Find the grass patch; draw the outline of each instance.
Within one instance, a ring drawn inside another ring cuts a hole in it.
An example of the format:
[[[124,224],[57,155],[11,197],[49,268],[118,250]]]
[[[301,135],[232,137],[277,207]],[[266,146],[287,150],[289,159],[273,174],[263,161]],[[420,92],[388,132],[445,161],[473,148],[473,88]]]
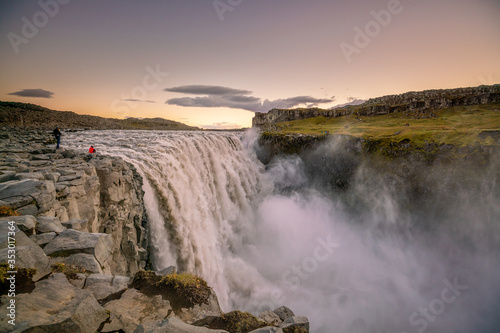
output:
[[[161,295],[163,299],[169,300],[174,313],[178,313],[183,308],[190,308],[195,305],[208,304],[209,298],[212,292],[211,289],[204,280],[197,276],[188,273],[165,275],[167,276],[159,276],[154,272],[141,270],[135,275],[130,287],[138,290],[147,295]]]
[[[269,326],[262,321],[261,321],[251,314],[247,312],[235,311],[231,311],[231,312],[224,314],[219,318],[215,320],[209,325],[211,329],[222,329],[227,331],[231,333],[246,333],[262,327]]]
[[[483,135],[488,133],[492,133],[500,129],[500,102],[487,104],[434,110],[435,117],[422,119],[412,119],[411,115],[403,113],[396,113],[374,116],[360,116],[353,114],[336,118],[326,118],[322,116],[275,124],[275,130],[271,131],[272,134],[298,134],[321,135],[327,132],[331,134],[344,134],[371,140],[388,139],[399,142],[404,139],[408,139],[416,145],[423,145],[428,142],[439,144],[451,144],[458,147],[478,144],[485,145],[500,145],[493,135]]]
[[[0,266],[0,295],[6,295],[10,292],[11,282],[8,278],[12,275],[7,272],[10,271],[16,271],[15,278],[15,293],[18,294],[30,292],[35,288],[35,284],[32,279],[37,271],[35,268],[19,268],[11,269],[7,263],[2,263]]]
[[[77,279],[77,274],[80,273],[88,274],[92,273],[86,270],[86,269],[79,266],[73,265],[67,265],[63,263],[55,263],[51,265],[52,271],[54,273],[64,273],[68,280],[69,279],[73,279],[71,280]]]
[[[210,289],[205,281],[198,276],[186,273],[182,273],[180,274],[173,274],[164,276],[159,282],[160,285],[164,285],[167,287],[173,288],[178,294],[178,296],[185,298],[189,303],[198,304],[206,303],[211,293]]]
[[[0,206],[0,217],[16,216],[20,216],[20,214],[16,211],[9,207],[5,206]]]
[[[310,332],[306,329],[302,327],[297,327],[291,327],[283,329],[283,332],[286,333],[308,333]]]

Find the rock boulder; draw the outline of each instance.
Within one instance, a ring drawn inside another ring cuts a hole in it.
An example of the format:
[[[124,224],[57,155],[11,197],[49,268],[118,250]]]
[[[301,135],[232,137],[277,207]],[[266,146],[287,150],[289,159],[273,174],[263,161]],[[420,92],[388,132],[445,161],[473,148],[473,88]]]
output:
[[[79,289],[71,285],[63,274],[55,274],[47,279],[36,283],[36,287],[31,294],[21,294],[16,296],[16,327],[19,332],[47,332],[70,333],[80,332],[85,333],[94,333],[99,327],[108,317],[108,315],[103,307],[97,301],[91,292]],[[7,323],[8,317],[0,316],[0,331],[7,332],[12,329],[12,325]],[[2,296],[1,313],[7,313],[7,308],[8,300],[6,296]]]

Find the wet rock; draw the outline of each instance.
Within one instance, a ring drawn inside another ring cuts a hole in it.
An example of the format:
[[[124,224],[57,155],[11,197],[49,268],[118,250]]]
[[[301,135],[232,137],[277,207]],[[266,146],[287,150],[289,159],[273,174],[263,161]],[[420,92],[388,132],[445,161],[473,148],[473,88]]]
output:
[[[309,332],[309,321],[307,317],[303,316],[291,316],[293,317],[289,317],[281,324],[281,328],[285,330],[285,329],[289,329],[295,327],[300,327],[305,329]]]
[[[283,321],[285,321],[287,318],[295,316],[295,315],[292,310],[285,306],[282,306],[272,311]]]
[[[168,267],[163,269],[156,273],[163,276],[167,275],[174,274],[177,272],[176,266],[170,266]]]

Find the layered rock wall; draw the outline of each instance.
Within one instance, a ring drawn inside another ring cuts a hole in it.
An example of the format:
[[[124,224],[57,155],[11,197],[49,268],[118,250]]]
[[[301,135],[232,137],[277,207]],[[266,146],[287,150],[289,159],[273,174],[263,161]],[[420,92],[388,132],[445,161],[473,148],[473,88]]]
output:
[[[441,109],[451,107],[477,105],[491,103],[500,101],[500,85],[494,85],[492,86],[483,86],[472,88],[465,88],[441,90],[430,90],[419,92],[410,92],[398,95],[390,95],[371,99],[361,105],[344,107],[331,110],[325,110],[317,108],[311,109],[297,109],[293,110],[283,109],[273,109],[266,113],[256,113],[253,122],[253,127],[263,127],[277,123],[282,122],[297,120],[320,116],[332,118],[354,114],[361,116],[369,116],[380,115],[398,112],[404,112],[416,118],[430,117],[434,115],[432,110]]]

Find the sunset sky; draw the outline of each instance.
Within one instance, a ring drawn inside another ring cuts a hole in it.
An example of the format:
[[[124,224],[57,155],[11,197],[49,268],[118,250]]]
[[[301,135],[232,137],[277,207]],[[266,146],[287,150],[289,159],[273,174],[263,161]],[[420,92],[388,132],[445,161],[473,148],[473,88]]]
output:
[[[285,0],[32,0],[0,1],[0,100],[33,103],[54,109],[114,118],[137,117],[161,117],[205,128],[229,128],[250,127],[254,112],[266,112],[273,107],[286,108],[313,106],[327,108],[354,100],[419,90],[463,87],[500,83],[500,0],[494,0]]]

